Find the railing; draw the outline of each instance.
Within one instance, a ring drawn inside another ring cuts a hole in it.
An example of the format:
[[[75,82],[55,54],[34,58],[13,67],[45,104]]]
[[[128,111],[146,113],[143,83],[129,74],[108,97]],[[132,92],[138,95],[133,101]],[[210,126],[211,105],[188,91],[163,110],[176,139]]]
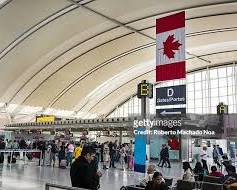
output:
[[[72,187],[64,186],[55,184],[47,183],[46,182],[45,189],[45,190],[49,190],[50,188],[51,187],[60,189],[69,190],[87,190],[85,189]]]

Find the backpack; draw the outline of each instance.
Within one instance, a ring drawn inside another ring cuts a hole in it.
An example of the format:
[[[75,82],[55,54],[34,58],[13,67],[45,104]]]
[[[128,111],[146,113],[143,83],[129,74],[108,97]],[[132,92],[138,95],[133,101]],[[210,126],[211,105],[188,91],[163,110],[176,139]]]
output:
[[[52,153],[57,153],[58,151],[57,146],[54,144],[52,144],[52,148],[51,149]]]

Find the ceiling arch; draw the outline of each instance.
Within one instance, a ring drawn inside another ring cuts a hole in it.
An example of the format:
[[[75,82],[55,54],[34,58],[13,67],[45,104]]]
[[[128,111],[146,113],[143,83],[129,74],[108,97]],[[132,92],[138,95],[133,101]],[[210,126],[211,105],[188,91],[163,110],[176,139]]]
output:
[[[0,83],[0,102],[13,103],[20,105],[47,107],[77,111],[82,110],[103,115],[107,113],[126,98],[133,94],[136,85],[144,76],[153,81],[154,72],[148,73],[144,68],[144,73],[135,72],[126,77],[130,80],[124,80],[124,83],[114,82],[114,86],[103,90],[103,95],[94,95],[93,101],[88,97],[97,89],[112,80],[116,76],[120,76],[132,68],[137,68],[155,58],[155,19],[164,15],[181,10],[186,10],[187,62],[188,71],[204,67],[236,60],[237,38],[236,24],[237,14],[237,2],[229,0],[224,1],[218,0],[205,0],[201,2],[196,0],[188,2],[184,1],[175,2],[170,0],[152,0],[148,2],[134,0],[130,1],[102,0],[83,0],[79,1],[65,0],[39,1],[35,4],[28,0],[8,1],[8,4],[0,9],[1,38],[0,53],[0,81],[5,81]],[[13,20],[17,17],[21,22]]]

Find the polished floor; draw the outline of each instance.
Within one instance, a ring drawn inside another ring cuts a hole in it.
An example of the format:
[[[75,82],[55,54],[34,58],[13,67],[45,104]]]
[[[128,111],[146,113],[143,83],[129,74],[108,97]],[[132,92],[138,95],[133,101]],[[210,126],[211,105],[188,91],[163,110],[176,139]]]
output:
[[[52,168],[54,167],[41,167],[37,166],[37,162],[28,162],[24,163],[24,162],[18,160],[16,164],[10,165],[6,163],[0,165],[0,173],[1,177],[0,181],[1,181],[0,189],[5,190],[45,190],[45,183],[51,183],[58,184],[66,186],[71,186],[69,173],[69,169],[59,169],[58,167]],[[115,190],[119,190],[121,186],[126,185],[133,184],[137,184],[144,176],[144,174],[136,173],[132,171],[124,171],[119,169],[119,165],[116,169],[102,170],[103,175],[101,179],[101,190],[107,190],[111,189]],[[178,179],[180,179],[182,175],[182,168],[181,163],[172,163],[172,169],[166,168],[161,168],[157,167],[157,170],[161,172],[165,177],[174,179],[174,183]],[[49,189],[54,189],[53,187]]]

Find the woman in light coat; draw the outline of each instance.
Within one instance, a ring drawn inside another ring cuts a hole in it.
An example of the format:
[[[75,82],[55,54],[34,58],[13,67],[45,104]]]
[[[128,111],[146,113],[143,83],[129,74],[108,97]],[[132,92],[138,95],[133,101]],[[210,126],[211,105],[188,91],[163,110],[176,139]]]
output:
[[[110,160],[110,156],[109,152],[110,154],[108,143],[106,143],[108,142],[104,143],[103,152],[103,169],[108,169],[109,164]]]

